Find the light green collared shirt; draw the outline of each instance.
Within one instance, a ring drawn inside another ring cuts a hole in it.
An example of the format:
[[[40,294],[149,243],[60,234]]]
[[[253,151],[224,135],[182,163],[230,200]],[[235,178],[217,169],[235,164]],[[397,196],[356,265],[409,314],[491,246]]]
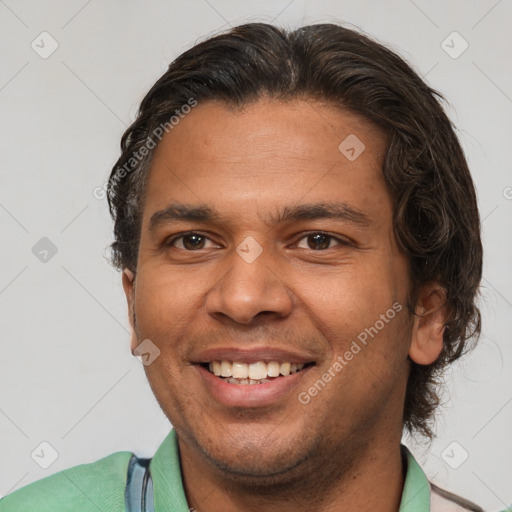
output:
[[[125,512],[125,486],[128,466],[132,453],[126,451],[112,454],[93,463],[80,465],[73,467],[32,483],[4,497],[0,502],[0,512],[89,512],[97,510],[103,512]],[[189,512],[182,481],[176,432],[172,429],[158,449],[150,464],[150,470],[153,481],[155,512]],[[408,449],[402,445],[402,451],[406,456],[407,468],[399,512],[430,512],[431,488],[426,476]]]

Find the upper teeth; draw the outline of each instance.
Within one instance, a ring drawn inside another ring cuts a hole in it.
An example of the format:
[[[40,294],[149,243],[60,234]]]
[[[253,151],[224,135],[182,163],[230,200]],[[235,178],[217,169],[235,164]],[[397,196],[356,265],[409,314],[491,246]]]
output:
[[[249,364],[238,362],[232,362],[224,360],[222,361],[214,361],[209,363],[209,369],[214,375],[228,378],[230,377],[242,379],[250,379],[257,380],[264,379],[268,377],[277,377],[280,375],[287,376],[300,370],[306,365],[303,363],[292,363],[288,362],[280,363],[276,361],[272,361],[268,363],[261,361]]]

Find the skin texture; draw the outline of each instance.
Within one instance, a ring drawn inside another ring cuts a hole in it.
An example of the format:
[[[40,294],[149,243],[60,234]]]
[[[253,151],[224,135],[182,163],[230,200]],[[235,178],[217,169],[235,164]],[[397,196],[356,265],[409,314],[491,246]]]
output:
[[[215,101],[198,105],[159,143],[151,166],[144,205],[137,272],[125,269],[122,277],[133,328],[132,349],[148,338],[160,349],[160,356],[144,369],[155,396],[178,433],[183,477],[189,505],[200,511],[290,510],[398,510],[404,477],[399,447],[402,430],[402,413],[409,367],[408,356],[422,365],[435,361],[443,345],[443,290],[433,282],[422,287],[416,307],[417,317],[405,308],[410,286],[407,258],[398,248],[392,229],[392,202],[382,176],[382,163],[387,141],[379,129],[357,115],[314,100],[279,101],[262,99],[237,111]],[[216,399],[195,365],[205,349],[221,348],[250,349],[269,347],[293,351],[316,364],[296,376],[293,386],[269,403],[228,406]],[[276,223],[271,220],[286,206],[340,201],[369,218],[366,226],[343,219],[306,219]],[[403,307],[306,405],[297,400],[298,394],[311,388],[347,351],[360,333],[374,325],[396,303]],[[150,227],[152,218],[172,202],[216,208],[222,217],[214,221],[162,221]],[[352,162],[337,147],[349,134],[356,134],[366,149]],[[250,264],[235,251],[249,236],[256,240],[263,252]],[[194,239],[175,238],[188,230],[207,238]],[[315,242],[314,235],[320,231],[333,237]]]

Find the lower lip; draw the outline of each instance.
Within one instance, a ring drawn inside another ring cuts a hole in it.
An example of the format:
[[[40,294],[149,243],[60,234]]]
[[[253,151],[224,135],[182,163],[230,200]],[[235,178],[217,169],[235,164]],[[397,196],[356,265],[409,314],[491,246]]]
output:
[[[288,396],[291,392],[293,387],[299,386],[310,367],[305,368],[296,373],[283,377],[279,377],[265,383],[259,384],[232,384],[214,375],[201,365],[195,365],[198,371],[205,384],[208,391],[212,394],[216,401],[225,406],[232,407],[261,407],[271,405]]]

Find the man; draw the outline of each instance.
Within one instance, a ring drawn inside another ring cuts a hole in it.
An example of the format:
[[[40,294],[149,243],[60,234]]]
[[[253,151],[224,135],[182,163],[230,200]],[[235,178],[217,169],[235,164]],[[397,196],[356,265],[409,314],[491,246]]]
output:
[[[480,315],[475,303],[482,270],[482,250],[475,192],[464,155],[436,94],[397,55],[359,33],[334,25],[307,26],[290,33],[266,24],[247,24],[200,43],[176,59],[144,98],[137,118],[122,137],[122,153],[110,176],[108,197],[115,224],[114,263],[121,271],[133,331],[132,352],[142,356],[150,386],[174,428],[150,461],[138,459],[129,452],[116,453],[94,463],[67,470],[21,489],[0,501],[0,511],[131,510],[222,512],[249,511],[365,511],[402,512],[482,510],[477,506],[430,483],[410,452],[400,444],[403,429],[431,437],[440,371],[463,354],[480,332]]]

